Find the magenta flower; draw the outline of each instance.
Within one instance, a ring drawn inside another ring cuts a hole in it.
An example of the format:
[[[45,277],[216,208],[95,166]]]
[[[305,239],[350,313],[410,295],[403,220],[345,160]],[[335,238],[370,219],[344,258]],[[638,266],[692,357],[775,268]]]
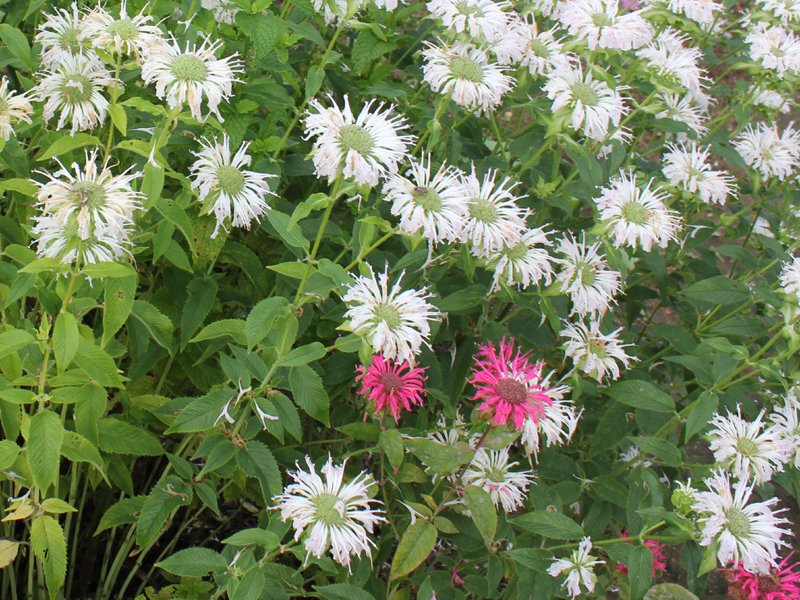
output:
[[[755,574],[746,571],[740,566],[730,569],[722,569],[729,584],[729,595],[739,600],[800,600],[800,573],[793,570],[798,566],[798,562],[787,567],[791,554],[778,563],[778,568],[771,569],[769,573]]]
[[[410,411],[412,404],[421,404],[423,400],[421,396],[424,392],[425,368],[414,367],[407,360],[399,363],[384,358],[382,354],[373,355],[372,364],[368,368],[361,365],[356,368],[360,375],[356,376],[356,381],[361,381],[363,387],[359,392],[375,404],[376,413],[386,408],[390,414],[396,421],[403,408]]]
[[[481,346],[476,358],[472,379],[468,380],[478,389],[472,400],[484,399],[483,403],[478,407],[484,417],[493,419],[495,425],[503,426],[510,418],[516,429],[521,429],[528,416],[537,424],[544,415],[544,407],[552,405],[552,396],[560,396],[566,390],[565,386],[547,388],[547,378],[542,379],[543,360],[531,365],[528,360],[529,353],[514,352],[514,340],[507,341],[504,337],[497,349],[491,342]]]
[[[643,542],[645,546],[651,550],[653,557],[652,576],[655,577],[661,573],[665,572],[667,567],[666,563],[667,559],[663,552],[665,545],[655,540],[644,540]],[[629,573],[627,567],[623,564],[619,564],[618,570],[625,574]],[[620,533],[620,537],[629,537],[629,531],[625,530]]]

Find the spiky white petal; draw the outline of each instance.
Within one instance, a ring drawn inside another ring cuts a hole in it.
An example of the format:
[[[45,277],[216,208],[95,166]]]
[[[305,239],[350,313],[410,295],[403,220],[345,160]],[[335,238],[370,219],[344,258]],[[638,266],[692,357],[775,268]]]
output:
[[[556,261],[563,267],[557,276],[561,292],[568,294],[573,304],[572,314],[583,316],[590,314],[603,315],[619,290],[620,278],[619,272],[611,269],[605,259],[605,255],[599,254],[600,241],[587,246],[584,240],[579,242],[569,235],[561,239],[556,251],[566,257]]]
[[[511,471],[512,468],[518,465],[517,461],[509,463],[509,456],[507,448],[498,451],[480,448],[476,452],[472,461],[462,477],[464,485],[476,485],[488,493],[496,507],[501,506],[505,512],[513,512],[522,507],[526,492],[533,478],[533,471]]]
[[[544,406],[544,415],[536,422],[530,418],[526,419],[522,431],[521,441],[528,455],[534,454],[534,458],[538,460],[538,453],[542,445],[540,437],[544,436],[545,446],[562,445],[569,443],[577,428],[578,423],[583,412],[582,407],[579,412],[570,400],[562,400],[560,393],[552,397],[552,404]]]
[[[578,39],[587,41],[589,50],[604,49],[630,50],[638,48],[650,42],[653,35],[652,27],[641,15],[639,11],[621,11],[619,0],[568,0],[557,5],[557,17],[570,34]]]
[[[81,40],[85,24],[84,17],[77,3],[73,2],[70,6],[70,10],[57,8],[55,14],[47,14],[43,23],[39,25],[34,41],[41,45],[41,61],[43,69],[57,69],[65,56],[83,53],[94,54],[89,45]]]
[[[237,6],[227,0],[201,0],[201,5],[204,9],[212,11],[212,12],[217,23],[221,24],[223,23],[231,25],[235,25],[236,15],[241,9]]]
[[[26,93],[18,94],[8,89],[8,81],[6,77],[2,77],[0,84],[0,137],[7,140],[16,135],[13,125],[22,122],[32,124],[31,116],[34,111],[30,101]]]
[[[735,148],[749,166],[759,171],[765,179],[773,176],[782,181],[787,177],[791,176],[800,163],[800,131],[795,131],[790,123],[781,135],[775,126],[769,126],[764,123],[760,123],[755,127],[749,124],[734,142]]]
[[[800,70],[800,39],[793,33],[779,26],[773,26],[766,23],[757,23],[745,39],[746,44],[750,44],[750,54],[753,60],[760,62],[767,69],[774,70],[779,78],[783,79],[788,71],[797,74]]]
[[[600,323],[592,320],[588,328],[583,322],[567,323],[565,328],[559,333],[564,340],[564,349],[566,356],[571,357],[575,368],[580,370],[601,383],[607,374],[613,380],[618,379],[621,371],[617,360],[625,370],[629,367],[629,363],[639,359],[626,354],[625,348],[632,345],[620,343],[619,334],[622,328],[616,330],[608,334],[603,334],[600,329]]]
[[[769,415],[769,419],[772,421],[774,430],[778,433],[786,447],[789,449],[790,461],[796,469],[800,468],[800,400],[798,400],[798,387],[793,387],[787,392],[783,406],[775,406],[774,411]]]
[[[578,549],[574,551],[568,559],[554,559],[554,563],[546,571],[554,578],[566,572],[566,580],[563,585],[567,587],[567,592],[573,599],[582,594],[581,584],[591,593],[594,589],[597,578],[592,569],[595,565],[604,564],[605,561],[599,560],[590,555],[592,548],[591,537],[585,537],[579,544]]]
[[[95,48],[100,48],[111,53],[133,55],[139,60],[153,48],[164,43],[161,30],[155,25],[150,24],[153,20],[152,16],[144,14],[144,7],[138,15],[130,16],[127,10],[127,0],[123,0],[119,7],[119,18],[117,19],[100,5],[96,7],[86,15],[83,28],[79,36],[79,40],[90,44]]]
[[[711,26],[718,17],[715,13],[721,12],[725,10],[724,6],[714,0],[669,0],[666,7],[671,11],[677,14],[682,14],[694,21],[704,26]]]
[[[710,152],[708,148],[704,149],[699,148],[692,142],[687,146],[683,144],[675,145],[668,145],[669,152],[664,155],[664,163],[663,172],[672,185],[679,186],[691,193],[697,193],[703,202],[725,204],[729,195],[735,194],[735,185],[733,177],[721,171],[713,170],[707,162]]]
[[[551,283],[554,272],[552,264],[553,260],[544,246],[552,246],[553,242],[547,238],[549,232],[545,232],[543,227],[525,231],[517,241],[503,249],[490,253],[486,253],[479,249],[478,256],[485,259],[488,267],[494,270],[492,290],[500,290],[500,280],[504,279],[509,287],[514,286],[520,289],[524,289],[543,280],[547,286]]]
[[[432,0],[427,3],[427,8],[433,16],[441,18],[443,24],[458,33],[466,33],[473,39],[491,42],[497,40],[507,33],[508,13],[503,12],[510,7],[510,3],[504,1],[496,2],[492,0]]]

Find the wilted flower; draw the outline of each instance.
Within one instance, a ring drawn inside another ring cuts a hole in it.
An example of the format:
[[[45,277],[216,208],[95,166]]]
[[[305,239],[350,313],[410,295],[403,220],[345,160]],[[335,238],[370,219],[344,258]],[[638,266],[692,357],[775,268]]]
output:
[[[191,187],[199,190],[199,201],[203,203],[203,213],[213,212],[216,218],[216,226],[211,238],[215,238],[226,220],[231,220],[232,227],[244,227],[249,230],[252,222],[271,209],[266,200],[267,195],[276,196],[270,189],[267,179],[276,177],[276,175],[253,172],[242,168],[251,165],[251,157],[246,153],[250,143],[244,142],[235,155],[231,156],[230,139],[227,134],[223,134],[222,142],[201,140],[201,152],[192,152],[198,159],[190,167],[194,177]]]
[[[358,276],[343,298],[348,307],[345,318],[350,320],[350,329],[358,335],[365,336],[375,352],[381,352],[384,357],[399,362],[411,362],[419,352],[423,343],[428,344],[427,340],[430,335],[430,321],[438,320],[443,316],[427,299],[433,296],[426,289],[401,291],[400,283],[404,272],[389,291],[388,284],[388,264],[385,271],[376,277],[370,266],[370,277]]]
[[[187,44],[183,52],[176,40],[152,47],[150,52],[145,56],[142,66],[142,78],[146,84],[156,83],[156,94],[159,99],[165,99],[170,107],[180,109],[187,103],[193,117],[202,121],[202,100],[205,95],[208,110],[216,115],[218,121],[224,121],[218,109],[220,102],[227,99],[233,94],[233,83],[237,80],[234,74],[243,72],[243,64],[236,54],[222,59],[216,59],[215,52],[225,44],[221,39],[211,42],[211,35],[207,35],[202,41],[200,46]]]
[[[469,110],[477,109],[477,113],[488,115],[502,102],[503,95],[511,89],[515,80],[504,73],[505,66],[491,62],[485,51],[469,43],[457,42],[449,46],[438,46],[426,42],[428,48],[422,52],[426,62],[423,66],[424,79],[429,83],[432,90],[450,96],[455,103]]]
[[[307,552],[306,561],[310,554],[321,559],[329,547],[334,560],[350,569],[351,556],[359,557],[364,553],[371,558],[371,551],[375,544],[368,536],[382,522],[387,522],[381,515],[383,511],[373,508],[371,503],[381,503],[368,497],[368,489],[376,483],[363,471],[349,483],[344,484],[344,469],[346,462],[337,467],[330,456],[321,472],[325,477],[325,482],[318,474],[309,456],[305,459],[309,470],[305,471],[298,466],[298,470],[288,474],[295,481],[284,489],[284,493],[272,499],[278,504],[273,508],[281,511],[281,520],[285,522],[291,518],[295,533],[295,540],[299,540],[306,529],[310,527],[310,531],[304,543]]]
[[[566,572],[566,579],[563,585],[567,587],[568,593],[573,599],[581,594],[581,583],[591,593],[594,589],[597,579],[591,568],[606,561],[597,560],[589,554],[592,549],[591,537],[585,537],[579,544],[579,548],[567,559],[554,559],[554,563],[546,570],[553,578]]]
[[[488,493],[496,507],[501,506],[505,512],[513,512],[522,507],[526,492],[534,476],[531,471],[511,471],[512,467],[517,466],[518,462],[509,463],[509,455],[507,449],[496,451],[483,448],[479,448],[462,478],[464,485],[476,485]]]
[[[397,421],[402,409],[410,411],[413,405],[421,405],[423,401],[422,394],[424,394],[425,368],[419,368],[408,362],[398,363],[384,358],[380,353],[372,357],[372,361],[369,367],[358,365],[357,370],[360,374],[355,378],[362,383],[362,389],[358,392],[369,399],[375,406],[376,413],[385,409]]]
[[[305,140],[319,135],[314,144],[313,159],[318,177],[327,177],[331,182],[341,174],[347,179],[354,179],[358,185],[377,186],[380,177],[387,177],[397,173],[399,163],[405,158],[408,144],[412,143],[414,136],[397,134],[407,126],[404,116],[392,115],[393,105],[382,111],[384,104],[380,104],[371,112],[374,100],[370,100],[362,109],[357,118],[353,116],[349,102],[349,97],[344,95],[344,109],[340,109],[329,95],[333,107],[325,109],[318,100],[313,99],[308,103],[315,112],[309,112],[305,118]]]
[[[704,480],[710,491],[697,493],[693,509],[701,515],[698,522],[702,528],[700,546],[708,546],[716,542],[718,546],[717,557],[723,566],[731,562],[752,573],[769,573],[772,568],[777,566],[778,548],[789,545],[780,538],[791,533],[779,526],[789,522],[776,516],[780,511],[773,511],[772,507],[779,501],[776,497],[763,502],[752,502],[748,504],[754,486],[745,479],[731,485],[729,473],[717,471],[711,478]]]
[[[544,408],[553,403],[553,398],[562,396],[566,386],[549,387],[549,377],[542,377],[544,362],[540,361],[532,365],[529,362],[529,352],[523,353],[515,347],[513,338],[508,341],[504,338],[497,348],[490,342],[480,346],[476,357],[472,378],[468,380],[477,390],[472,401],[484,400],[477,408],[485,418],[490,418],[498,426],[504,425],[510,420],[514,428],[518,430],[522,428],[526,418],[531,418],[536,424],[544,415]]]

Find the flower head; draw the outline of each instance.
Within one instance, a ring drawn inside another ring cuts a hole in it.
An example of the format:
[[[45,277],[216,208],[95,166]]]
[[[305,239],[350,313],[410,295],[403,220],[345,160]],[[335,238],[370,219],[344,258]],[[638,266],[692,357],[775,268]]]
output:
[[[501,104],[503,95],[511,89],[515,80],[504,73],[505,67],[497,63],[490,62],[488,55],[485,51],[471,44],[463,42],[456,42],[452,45],[438,46],[426,42],[427,49],[422,52],[425,62],[423,66],[424,79],[430,84],[432,90],[450,96],[455,103],[469,110],[477,109],[477,113],[487,115],[492,112]]]
[[[528,213],[517,205],[517,201],[525,196],[515,196],[513,191],[519,184],[506,176],[500,183],[496,182],[498,171],[490,169],[484,176],[483,181],[479,180],[473,164],[472,172],[464,177],[462,194],[468,199],[466,221],[462,230],[461,241],[466,244],[471,242],[473,254],[483,255],[499,251],[510,246],[520,239],[526,228],[525,220]]]
[[[741,418],[740,406],[736,415],[730,414],[726,417],[715,413],[711,421],[713,428],[708,434],[711,440],[709,447],[714,453],[715,460],[723,465],[737,479],[747,479],[752,475],[756,484],[761,484],[770,481],[775,471],[783,471],[783,465],[790,459],[791,445],[786,443],[778,430],[772,426],[764,429],[763,410],[754,421]]]
[[[201,0],[201,5],[204,9],[212,11],[214,18],[218,24],[224,23],[230,25],[234,25],[236,15],[241,9],[233,3],[226,0]]]
[[[514,339],[508,341],[504,338],[497,348],[490,342],[480,346],[476,358],[472,376],[468,381],[477,388],[472,401],[484,400],[477,408],[484,415],[491,418],[494,424],[500,426],[504,425],[510,420],[514,428],[518,430],[522,428],[526,418],[531,418],[537,424],[544,415],[544,407],[551,405],[555,396],[564,392],[567,386],[548,387],[549,377],[542,378],[544,362],[540,361],[532,365],[529,362],[529,354],[515,348]]]
[[[759,123],[755,128],[750,124],[746,128],[734,142],[736,150],[749,166],[759,171],[764,178],[775,177],[782,181],[787,177],[792,175],[800,163],[800,132],[794,130],[791,123],[787,127],[781,135],[775,126],[771,127],[763,123]]]
[[[608,224],[614,237],[614,246],[619,247],[627,245],[635,249],[639,245],[647,252],[656,244],[663,248],[667,246],[670,240],[678,239],[676,234],[680,227],[680,217],[665,206],[664,201],[667,196],[661,189],[651,190],[652,178],[643,189],[638,188],[635,174],[620,171],[620,178],[611,178],[610,187],[601,189],[602,194],[596,201],[602,220]]]
[[[648,66],[666,87],[675,88],[697,89],[704,86],[705,78],[697,62],[703,57],[700,48],[684,46],[688,39],[675,30],[668,28],[646,47],[639,50],[637,56],[646,60]]]
[[[688,147],[683,144],[677,145],[668,145],[669,152],[664,155],[664,163],[663,172],[672,185],[679,186],[691,193],[696,193],[705,203],[714,203],[725,204],[729,195],[736,193],[734,179],[726,173],[712,169],[708,163],[709,149],[700,150],[693,141]]]
[[[758,0],[764,10],[771,12],[776,18],[780,19],[783,25],[788,25],[793,21],[800,21],[800,3],[796,0]]]
[[[193,117],[202,121],[202,100],[205,95],[208,110],[216,115],[218,121],[224,121],[218,109],[220,102],[231,97],[236,73],[243,73],[243,62],[234,55],[221,59],[215,58],[215,53],[225,43],[221,39],[211,42],[211,35],[207,35],[199,46],[187,44],[183,51],[176,40],[153,47],[142,64],[142,78],[146,84],[156,83],[156,94],[159,99],[165,99],[171,108],[181,108],[187,103]]]
[[[553,30],[545,29],[540,31],[534,19],[520,20],[513,30],[523,39],[525,45],[519,65],[527,68],[532,75],[544,75],[556,69],[563,69],[568,67],[570,63],[570,55],[564,52],[562,40],[556,38]]]
[[[723,566],[731,562],[751,573],[769,573],[770,569],[777,566],[778,549],[789,544],[780,538],[791,533],[779,526],[789,522],[776,516],[781,511],[773,511],[772,507],[779,501],[776,497],[763,502],[749,502],[754,486],[746,478],[731,485],[729,473],[717,471],[711,478],[704,480],[710,491],[695,493],[696,501],[692,508],[700,514],[698,522],[702,528],[700,546],[708,546],[714,543],[718,544],[717,557]]]
[[[591,537],[586,537],[579,544],[579,548],[573,552],[569,559],[554,559],[554,563],[546,570],[552,577],[556,577],[563,573],[566,573],[565,585],[570,596],[574,598],[581,594],[581,583],[591,593],[594,589],[597,579],[592,569],[595,565],[604,564],[605,561],[598,560],[589,554],[592,549]]]
[[[516,461],[509,464],[509,456],[507,448],[497,451],[481,448],[476,451],[473,459],[462,478],[464,485],[476,485],[488,493],[496,507],[501,505],[505,512],[514,512],[522,506],[526,491],[534,476],[531,471],[511,471],[512,467],[519,465]]]
[[[766,23],[757,23],[754,28],[745,39],[746,43],[750,44],[750,54],[753,60],[761,63],[764,68],[774,70],[779,78],[783,79],[787,72],[800,73],[800,39],[793,33],[779,26],[773,26]]]
[[[769,417],[773,424],[772,427],[779,435],[785,444],[790,454],[789,459],[792,461],[795,468],[800,468],[800,402],[797,396],[798,388],[792,387],[786,395],[784,405],[775,407],[773,412]]]
[[[619,92],[625,88],[619,87],[613,90],[603,81],[595,80],[589,70],[584,76],[582,65],[578,64],[558,67],[551,72],[543,89],[553,102],[552,109],[554,113],[561,111],[568,116],[573,130],[582,131],[585,136],[596,141],[604,141],[608,136],[610,126],[618,126],[627,109]]]
[[[90,42],[94,48],[101,48],[110,53],[133,55],[138,59],[149,52],[151,48],[158,46],[164,43],[161,31],[156,25],[149,24],[154,20],[152,16],[144,14],[144,8],[137,16],[129,16],[127,9],[127,0],[122,0],[119,9],[119,19],[115,19],[103,6],[99,5],[86,15],[83,29],[79,37],[81,41]]]
[[[461,171],[443,163],[436,173],[432,175],[432,157],[428,155],[426,165],[425,156],[419,163],[411,159],[409,171],[406,175],[395,174],[391,176],[383,187],[384,200],[392,203],[391,213],[396,216],[400,216],[400,230],[410,235],[420,235],[431,242],[433,246],[443,242],[453,242],[459,239],[467,211],[467,199],[464,195],[460,179]]]
[[[657,119],[668,118],[672,120],[685,125],[699,136],[703,136],[708,132],[708,128],[703,124],[707,119],[707,111],[700,105],[695,96],[688,94],[684,96],[673,94],[662,93],[659,97],[659,102],[655,104],[662,107],[655,115]],[[679,136],[686,136],[682,132]]]
[[[767,110],[772,111],[777,111],[783,114],[789,113],[791,109],[791,101],[778,91],[754,86],[753,85],[748,93],[753,96],[752,103],[754,107],[758,107],[763,111]],[[800,1],[798,5],[800,8]]]
[[[508,14],[502,11],[509,6],[508,2],[495,2],[491,0],[432,0],[427,3],[427,7],[433,16],[441,18],[444,25],[459,33],[465,32],[473,39],[482,39],[491,42],[503,36],[507,31]]]
[[[368,368],[360,365],[356,368],[360,374],[355,378],[362,383],[362,389],[358,392],[375,404],[375,412],[379,412],[385,409],[397,421],[402,409],[410,411],[413,405],[421,405],[423,401],[422,394],[424,394],[425,368],[416,367],[408,362],[398,363],[384,358],[381,354],[373,355],[372,362]]]
[[[31,124],[32,122],[30,117],[33,113],[33,108],[26,94],[17,94],[12,91],[8,90],[8,80],[3,76],[0,85],[0,137],[7,140],[16,135],[12,125],[21,122]]]
[[[337,468],[330,457],[321,472],[325,477],[324,481],[317,472],[310,458],[306,456],[307,471],[300,469],[288,473],[295,482],[285,487],[283,494],[274,497],[283,522],[291,519],[295,532],[295,540],[299,540],[307,528],[311,527],[304,543],[307,553],[321,559],[329,547],[334,560],[349,569],[352,555],[360,557],[364,552],[371,559],[371,551],[375,544],[368,536],[382,522],[387,520],[379,515],[383,512],[372,507],[371,503],[381,503],[369,498],[367,492],[376,482],[363,471],[349,483],[344,484],[344,469],[346,462]]]
[[[412,143],[414,136],[397,134],[407,126],[404,116],[392,115],[393,105],[383,110],[384,104],[380,104],[371,112],[374,100],[370,100],[361,110],[357,118],[352,113],[349,102],[349,97],[344,95],[344,108],[340,109],[330,96],[332,108],[324,108],[318,100],[312,99],[309,103],[314,112],[309,112],[305,118],[305,140],[318,135],[313,147],[313,159],[317,177],[327,177],[331,182],[341,174],[347,179],[354,179],[358,185],[377,186],[380,177],[387,177],[397,173],[399,163],[405,158],[408,144]]]
[[[343,298],[348,307],[345,318],[350,320],[350,329],[358,335],[365,336],[375,351],[396,362],[411,362],[420,351],[422,344],[428,344],[427,340],[430,335],[430,321],[438,320],[443,316],[427,299],[433,296],[426,289],[401,291],[400,283],[404,273],[399,278],[389,291],[388,264],[385,271],[376,277],[370,266],[370,277],[358,276]]]
[[[601,383],[607,374],[612,380],[616,380],[620,375],[620,369],[617,360],[626,370],[629,366],[629,362],[638,360],[637,358],[627,355],[624,349],[632,345],[621,343],[618,336],[621,328],[608,334],[603,334],[600,330],[600,322],[592,321],[588,328],[582,321],[574,324],[566,323],[566,328],[560,332],[561,338],[566,338],[564,344],[565,354],[571,358],[576,369],[582,370],[586,374]]]
[[[712,25],[717,18],[716,12],[720,12],[725,10],[724,6],[714,0],[668,0],[667,4],[667,8],[671,11],[677,14],[682,14],[701,25],[706,26]]]
[[[553,260],[543,246],[552,246],[552,242],[547,237],[548,233],[541,227],[524,232],[520,238],[503,249],[490,253],[482,253],[478,255],[485,259],[488,267],[494,269],[494,273],[492,290],[500,290],[500,280],[504,278],[507,285],[523,289],[542,280],[548,285],[552,282],[554,272],[552,264]]]
[[[622,12],[618,0],[568,0],[557,7],[558,18],[570,34],[581,40],[586,38],[589,50],[604,49],[631,50],[642,46],[651,40],[653,33],[651,26],[637,11]]]
[[[57,110],[61,110],[56,129],[63,128],[67,120],[71,119],[71,133],[93,128],[103,123],[106,118],[109,102],[102,94],[103,88],[118,84],[95,54],[90,54],[66,54],[61,57],[55,71],[40,74],[41,78],[34,92],[38,100],[45,102],[43,113],[44,120],[50,120],[55,114]]]
[[[57,69],[65,56],[91,52],[82,40],[85,24],[84,16],[82,15],[77,2],[72,2],[70,9],[56,9],[55,14],[47,14],[43,23],[38,27],[39,31],[33,40],[41,45],[42,50],[41,60],[43,69]]]
[[[800,574],[796,570],[798,563],[789,564],[792,554],[790,553],[767,573],[754,574],[747,571],[740,566],[730,569],[723,570],[729,587],[728,596],[742,600],[800,600]]]
[[[572,314],[583,316],[590,314],[603,315],[619,290],[620,273],[610,268],[603,255],[599,253],[600,241],[587,246],[585,239],[579,242],[569,235],[560,240],[557,251],[566,258],[556,260],[563,267],[557,276],[561,292],[568,294],[573,304]]]
[[[250,143],[243,143],[239,150],[232,156],[229,135],[223,134],[222,142],[204,140],[200,141],[202,150],[198,153],[192,152],[198,159],[189,167],[195,177],[190,187],[199,190],[199,201],[204,203],[204,213],[214,212],[217,223],[211,238],[216,238],[220,226],[224,227],[225,220],[231,219],[231,226],[250,228],[252,221],[257,219],[270,209],[266,199],[267,195],[276,195],[270,189],[267,179],[277,175],[253,172],[242,168],[251,165],[251,157],[246,153]]]

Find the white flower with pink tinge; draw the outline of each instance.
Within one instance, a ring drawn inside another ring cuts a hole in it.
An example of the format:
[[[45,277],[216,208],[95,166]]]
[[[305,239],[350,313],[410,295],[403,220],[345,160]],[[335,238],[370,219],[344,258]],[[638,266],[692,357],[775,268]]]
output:
[[[590,555],[592,544],[590,537],[585,537],[579,544],[578,549],[574,551],[568,559],[554,559],[554,563],[546,571],[554,578],[566,572],[566,579],[563,585],[567,587],[568,593],[573,599],[581,594],[581,583],[589,593],[594,590],[597,578],[592,569],[596,565],[605,564],[605,561],[599,560]]]

